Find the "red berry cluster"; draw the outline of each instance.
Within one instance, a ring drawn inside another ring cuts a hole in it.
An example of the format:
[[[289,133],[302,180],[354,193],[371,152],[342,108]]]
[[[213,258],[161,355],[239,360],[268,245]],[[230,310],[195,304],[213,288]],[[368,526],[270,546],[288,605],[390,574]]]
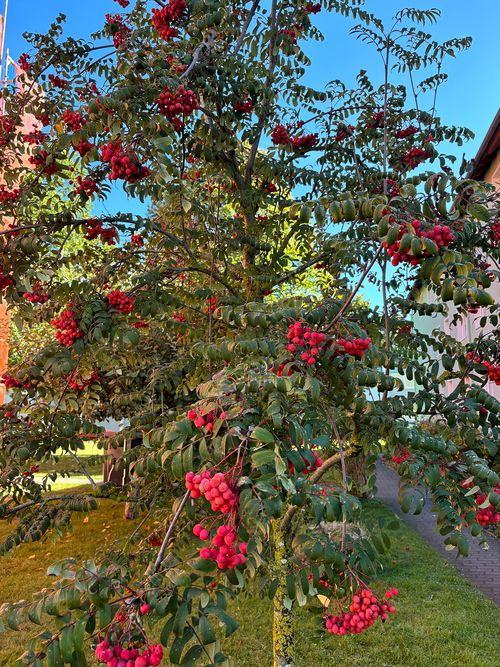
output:
[[[379,600],[370,590],[362,589],[353,596],[349,611],[336,616],[330,615],[325,619],[325,628],[329,633],[342,636],[348,633],[353,634],[359,634],[366,630],[373,625],[379,617],[383,623],[388,618],[388,614],[396,611],[394,607],[387,601]],[[387,600],[398,594],[398,590],[394,588],[384,593]]]
[[[0,291],[2,291],[8,287],[14,284],[14,281],[11,276],[7,274],[1,269],[0,270]]]
[[[271,182],[265,181],[262,183],[262,187],[266,192],[270,193],[274,193],[278,191],[278,190],[277,186],[273,183]]]
[[[126,25],[125,25],[123,16],[116,14],[106,14],[105,17],[107,26],[111,27],[111,31],[115,48],[118,49],[125,44],[132,30]]]
[[[129,183],[137,182],[150,175],[150,170],[141,164],[137,156],[133,150],[124,147],[119,143],[110,142],[101,147],[101,157],[102,161],[111,165],[111,171],[108,176],[110,180],[122,179]]]
[[[217,297],[209,297],[207,300],[207,309],[209,313],[213,313],[217,312],[219,308],[218,301]]]
[[[455,240],[455,236],[449,226],[437,225],[428,230],[422,230],[420,220],[412,220],[410,224],[413,228],[417,237],[422,238],[428,238],[435,242],[439,250]],[[420,257],[415,257],[411,252],[411,248],[404,252],[400,252],[400,242],[402,238],[409,230],[403,225],[399,232],[397,241],[389,247],[385,241],[383,244],[388,251],[389,256],[392,258],[391,263],[395,266],[402,262],[406,262],[413,266],[418,265],[423,258],[426,257],[426,251],[422,251]]]
[[[119,641],[111,645],[109,639],[105,639],[97,645],[95,653],[97,660],[101,663],[105,663],[107,667],[138,667],[159,666],[163,658],[163,647],[159,644],[153,644],[141,651],[139,648],[122,646]]]
[[[118,233],[114,227],[104,227],[100,221],[96,219],[89,219],[86,223],[85,238],[89,240],[94,240],[98,238],[103,242],[114,246],[118,238]]]
[[[163,540],[162,539],[158,534],[153,534],[148,538],[148,542],[149,546],[153,547],[157,547],[161,546]]]
[[[126,8],[130,3],[130,0],[115,0],[122,8]]]
[[[286,346],[287,350],[292,353],[298,352],[302,349],[300,356],[302,360],[312,366],[316,363],[316,359],[323,347],[326,339],[326,334],[312,331],[310,327],[300,322],[296,322],[289,325],[289,329],[287,334],[287,338],[290,342]]]
[[[50,119],[48,115],[43,113],[35,115],[36,120],[40,122],[44,128],[50,125]]]
[[[235,102],[233,106],[235,112],[239,114],[247,114],[252,112],[254,108],[254,102],[248,98],[241,101]]]
[[[35,304],[38,303],[46,303],[49,298],[48,294],[41,291],[42,285],[39,281],[33,285],[33,292],[24,292],[23,297],[27,302]]]
[[[83,157],[89,153],[94,147],[92,143],[87,140],[80,140],[77,144],[73,144],[75,151],[79,153],[81,157]]]
[[[15,124],[9,117],[3,116],[5,117],[0,118],[0,129],[2,133],[0,137],[0,146],[7,146],[10,142],[12,138],[15,128]]]
[[[165,59],[166,64],[178,74],[185,72],[188,66],[176,59],[172,56],[167,56]]]
[[[43,150],[33,155],[28,158],[29,163],[33,165],[34,166],[41,166],[45,164],[46,162],[47,155],[48,155],[46,150]]]
[[[142,235],[140,234],[132,234],[130,239],[130,243],[139,247],[142,247],[144,244],[144,240]]]
[[[210,548],[205,547],[200,550],[200,558],[208,560],[214,560],[220,569],[232,569],[246,562],[247,544],[246,542],[237,543],[237,533],[235,529],[229,525],[224,524],[219,526],[215,534],[212,539],[212,544]],[[209,539],[210,535],[208,530],[204,528],[202,524],[196,524],[193,529],[193,533],[198,537],[203,540]]]
[[[66,309],[57,317],[51,320],[51,323],[56,330],[56,339],[67,348],[71,347],[77,339],[83,338],[84,334],[79,327],[75,312],[72,304],[70,303]]]
[[[131,323],[131,325],[133,328],[140,329],[146,328],[149,326],[148,323],[142,320],[138,320],[138,321]]]
[[[79,112],[67,109],[62,116],[62,120],[66,126],[70,129],[75,132],[81,130],[86,123],[87,122],[83,115]]]
[[[47,139],[48,135],[39,130],[32,130],[31,132],[22,135],[23,142],[33,145],[39,145],[43,143]]]
[[[373,129],[381,127],[383,124],[384,116],[384,112],[378,112],[373,115],[373,117],[366,123],[365,127],[368,129]]]
[[[282,377],[286,365],[287,364],[283,363],[279,365],[277,371],[276,369],[276,374],[278,377]],[[287,373],[288,376],[291,376],[293,373],[293,369],[289,366]],[[274,367],[269,368],[270,372],[274,372]]]
[[[5,373],[1,376],[3,384],[7,388],[19,388],[24,386],[24,383],[22,381],[7,373]]]
[[[476,520],[483,526],[494,525],[492,524],[500,523],[500,513],[496,511],[495,507],[490,503],[484,508],[479,508],[476,513]],[[475,500],[476,505],[480,506],[487,500],[487,493],[480,493]],[[465,490],[473,486],[473,481],[462,481],[461,485]],[[496,494],[500,494],[500,483],[493,490]]]
[[[87,177],[77,176],[77,187],[75,190],[76,194],[82,194],[86,196],[86,197],[90,197],[97,192],[98,192],[99,188],[98,184],[91,177]],[[72,183],[72,181],[69,182]]]
[[[185,117],[190,115],[200,106],[196,95],[192,90],[185,88],[182,84],[176,89],[172,89],[167,86],[158,98],[158,104],[160,112],[168,118],[173,124],[175,129],[181,129],[184,125],[180,117]]]
[[[119,290],[115,290],[108,293],[106,297],[109,306],[118,312],[125,314],[128,314],[132,312],[134,308],[135,301],[134,297],[130,296]]]
[[[190,472],[187,473],[185,479],[186,488],[191,492],[191,498],[196,499],[203,495],[210,504],[213,511],[221,512],[223,514],[229,514],[236,511],[239,503],[239,497],[234,488],[233,482],[226,477],[223,473],[219,472],[212,476],[212,472],[207,471],[197,474]]]
[[[454,241],[456,238],[450,227],[446,225],[434,225],[430,230],[424,231],[419,234],[424,238],[428,238],[434,241],[438,247],[440,249],[447,246]]]
[[[387,194],[388,194],[390,198],[396,197],[400,195],[400,188],[396,180],[388,178],[387,180],[386,178],[387,188]]]
[[[29,157],[29,163],[35,166],[43,167],[42,172],[50,176],[58,172],[59,168],[56,162],[54,161],[47,163],[48,157],[48,152],[44,149],[37,153]]]
[[[68,83],[68,81],[57,75],[49,74],[49,77],[48,77],[50,84],[54,87],[63,89],[67,87]]]
[[[500,221],[498,222],[494,222],[492,225],[490,233],[492,237],[495,244],[496,245],[500,243]]]
[[[410,454],[407,450],[403,450],[400,455],[397,455],[391,458],[392,462],[399,465],[407,459],[409,458]]]
[[[479,508],[476,514],[477,521],[483,526],[494,525],[492,524],[500,523],[500,513],[496,511],[495,507],[491,503],[484,508]],[[477,496],[475,503],[479,506],[483,504],[486,500],[488,494],[482,493]],[[500,494],[500,483],[493,490],[496,494]]]
[[[409,126],[400,130],[396,132],[395,133],[395,138],[399,139],[406,138],[412,136],[418,132],[418,128],[411,124]]]
[[[295,150],[309,149],[315,146],[319,137],[316,133],[312,134],[301,135],[293,137],[290,133],[290,126],[285,127],[281,124],[276,125],[271,134],[271,139],[274,145],[285,145],[290,146]]]
[[[211,432],[213,430],[214,424],[217,419],[225,419],[227,416],[226,412],[221,412],[220,415],[216,415],[216,413],[212,412],[202,415],[195,410],[192,409],[187,412],[187,417],[194,422],[194,425],[198,428],[205,428],[206,432]],[[178,319],[176,320],[184,323],[185,319],[179,319],[174,314],[174,319]]]
[[[340,129],[336,134],[334,140],[337,141],[342,141],[347,138],[351,136],[355,128],[353,125],[349,125],[344,129]]]
[[[312,148],[317,144],[318,138],[318,134],[316,133],[304,134],[306,135],[297,136],[292,139],[292,146],[294,150],[308,150]]]
[[[24,72],[28,72],[32,69],[33,64],[29,62],[30,55],[23,53],[19,56],[18,61],[19,65]]]
[[[500,365],[494,364],[488,361],[482,361],[481,363],[487,368],[489,381],[494,382],[496,386],[500,386]]]
[[[402,161],[411,169],[416,168],[420,164],[428,159],[428,155],[424,148],[418,147],[413,147],[402,157]]]
[[[401,325],[398,329],[398,334],[401,335],[407,335],[411,333],[413,324],[411,323],[407,324],[405,324]]]
[[[40,467],[37,465],[33,465],[35,466],[31,466],[30,470],[24,470],[21,474],[22,477],[27,477],[32,475],[40,470]],[[7,416],[7,413],[4,414]]]
[[[79,376],[77,371],[75,371],[68,377],[68,386],[72,389],[76,391],[83,391],[87,387],[91,385],[96,383],[99,379],[99,375],[96,371],[92,371],[92,372],[88,378],[84,378]]]
[[[336,350],[336,355],[341,354],[348,354],[357,358],[361,358],[369,347],[372,341],[371,337],[368,337],[364,339],[359,338],[350,340],[344,339],[338,339],[334,344],[340,348],[337,352]]]
[[[18,189],[11,190],[7,190],[4,185],[0,185],[0,202],[12,202],[17,200],[20,194],[20,190]]]
[[[305,11],[312,14],[320,13],[321,9],[321,3],[317,2],[319,3],[311,3],[307,5],[306,4]]]
[[[289,42],[293,44],[297,44],[297,36],[300,34],[301,30],[300,26],[296,25],[294,29],[284,29],[280,30],[280,34],[284,35],[284,36],[289,38]]]
[[[271,135],[271,139],[274,145],[288,145],[291,141],[291,137],[288,129],[281,124],[277,124],[272,131]]]
[[[152,9],[152,23],[154,28],[163,39],[168,41],[178,36],[179,32],[172,24],[178,22],[185,15],[187,8],[186,0],[169,0],[168,4],[160,9]]]
[[[310,474],[323,465],[323,460],[313,449],[311,451],[314,457],[314,462],[311,464],[304,456],[300,456],[304,462],[305,466],[300,473],[306,475]],[[288,460],[288,466],[289,470],[292,475],[295,473],[295,468],[292,462]]]

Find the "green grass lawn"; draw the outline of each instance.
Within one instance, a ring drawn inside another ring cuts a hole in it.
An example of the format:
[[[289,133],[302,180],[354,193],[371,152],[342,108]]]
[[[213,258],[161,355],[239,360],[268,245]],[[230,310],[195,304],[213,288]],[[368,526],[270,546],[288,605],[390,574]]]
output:
[[[44,461],[39,464],[39,472],[35,474],[35,480],[40,484],[47,472],[53,472],[72,471],[70,476],[59,476],[56,481],[51,484],[51,491],[57,491],[81,485],[87,482],[82,471],[77,462],[70,456],[62,451],[55,453],[58,460]],[[77,453],[79,457],[89,473],[96,482],[103,481],[103,466],[101,462],[95,462],[92,457],[98,457],[104,455],[104,450],[98,447],[95,440],[85,442],[85,448]]]
[[[498,608],[471,585],[412,531],[403,526],[393,537],[393,547],[385,562],[385,570],[380,583],[381,588],[397,586],[401,592],[395,603],[398,611],[383,625],[377,624],[361,636],[335,637],[321,637],[316,618],[301,609],[297,619],[297,667],[494,667],[500,664],[498,656],[499,622]],[[31,593],[50,584],[45,574],[48,564],[68,556],[90,557],[95,551],[104,548],[109,539],[109,527],[116,538],[124,538],[136,523],[123,520],[123,505],[109,500],[101,500],[99,510],[90,514],[86,524],[82,516],[75,516],[74,533],[61,541],[22,545],[15,553],[3,558],[0,591],[0,602],[31,598]],[[248,596],[233,602],[232,611],[241,623],[240,629],[223,647],[231,654],[237,667],[267,667],[271,666],[271,601]],[[26,632],[9,632],[0,636],[0,665],[13,666],[27,636]],[[374,504],[373,512],[387,513],[386,509]],[[6,531],[0,523],[0,539]]]

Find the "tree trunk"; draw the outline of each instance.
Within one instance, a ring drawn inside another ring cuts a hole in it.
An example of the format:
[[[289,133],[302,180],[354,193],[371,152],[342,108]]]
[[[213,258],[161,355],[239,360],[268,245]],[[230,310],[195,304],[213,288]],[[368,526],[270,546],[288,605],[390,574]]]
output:
[[[289,571],[290,551],[289,545],[282,532],[280,520],[276,520],[272,523],[274,554],[274,576],[278,579],[279,584],[274,597],[273,643],[274,667],[294,667],[294,633],[293,629],[294,613],[294,608],[285,606],[286,590],[286,579]]]
[[[368,467],[366,457],[362,451],[361,451],[351,458],[346,459],[346,469],[347,475],[353,483],[353,492],[360,497],[366,497],[367,495],[366,485],[368,478]]]

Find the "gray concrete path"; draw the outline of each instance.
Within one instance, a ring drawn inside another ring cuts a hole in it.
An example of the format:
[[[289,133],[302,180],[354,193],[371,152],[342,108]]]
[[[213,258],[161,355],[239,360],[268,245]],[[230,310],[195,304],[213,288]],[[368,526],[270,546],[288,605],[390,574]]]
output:
[[[443,542],[444,538],[436,531],[436,515],[431,510],[431,504],[429,500],[420,515],[406,514],[402,512],[398,501],[399,483],[399,476],[394,470],[379,461],[377,465],[377,498],[386,504],[450,563],[455,567],[480,590],[500,606],[500,540],[492,535],[488,540],[489,549],[485,550],[481,547],[477,539],[470,537],[470,555],[466,558],[462,557],[456,558],[457,550],[447,551]]]

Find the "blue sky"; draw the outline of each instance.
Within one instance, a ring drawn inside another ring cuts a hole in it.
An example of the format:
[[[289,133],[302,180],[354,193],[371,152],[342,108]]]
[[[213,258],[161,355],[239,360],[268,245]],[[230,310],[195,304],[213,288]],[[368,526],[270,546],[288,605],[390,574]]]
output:
[[[479,146],[500,104],[500,61],[497,44],[500,21],[500,1],[490,0],[474,3],[469,0],[425,0],[367,0],[365,7],[387,20],[397,10],[412,4],[424,8],[435,6],[443,11],[440,22],[431,29],[436,38],[442,40],[458,36],[471,35],[474,39],[472,49],[448,61],[446,69],[450,76],[438,99],[438,110],[447,124],[466,125],[476,133],[476,139],[466,146],[467,156],[472,156]],[[104,13],[120,11],[119,5],[111,0],[9,0],[9,10],[6,43],[13,57],[17,57],[25,48],[22,36],[24,31],[45,31],[53,17],[62,12],[68,16],[68,32],[83,37],[102,25]],[[367,69],[374,77],[381,72],[376,53],[347,34],[353,21],[321,12],[313,19],[325,34],[325,42],[307,49],[313,60],[313,66],[306,82],[318,87],[332,79],[339,78],[352,85],[359,68]],[[5,0],[0,0],[1,8]]]
[[[469,159],[474,156],[500,104],[500,61],[497,44],[500,21],[500,2],[496,0],[484,0],[474,3],[469,0],[431,0],[427,3],[408,0],[367,0],[365,7],[387,21],[397,10],[412,4],[421,8],[438,7],[443,13],[438,25],[429,29],[438,41],[468,35],[472,36],[473,44],[470,50],[447,62],[445,70],[449,75],[449,80],[440,91],[438,99],[438,113],[448,125],[466,125],[476,134],[476,138],[457,151],[459,156],[463,150]],[[314,87],[320,87],[332,79],[342,79],[348,86],[354,84],[356,75],[360,69],[367,69],[372,79],[380,81],[381,71],[379,58],[371,49],[348,34],[353,22],[342,17],[330,15],[323,12],[312,18],[325,34],[325,42],[308,46],[307,51],[314,63],[304,82]],[[6,43],[13,58],[17,58],[26,48],[22,35],[24,31],[41,32],[47,29],[52,19],[61,11],[68,16],[67,33],[77,36],[86,36],[103,25],[105,13],[120,11],[119,5],[111,0],[9,0],[9,10]],[[139,202],[127,201],[122,189],[115,188],[103,211],[128,211],[140,212],[145,209]],[[1,8],[5,0],[0,0]]]

